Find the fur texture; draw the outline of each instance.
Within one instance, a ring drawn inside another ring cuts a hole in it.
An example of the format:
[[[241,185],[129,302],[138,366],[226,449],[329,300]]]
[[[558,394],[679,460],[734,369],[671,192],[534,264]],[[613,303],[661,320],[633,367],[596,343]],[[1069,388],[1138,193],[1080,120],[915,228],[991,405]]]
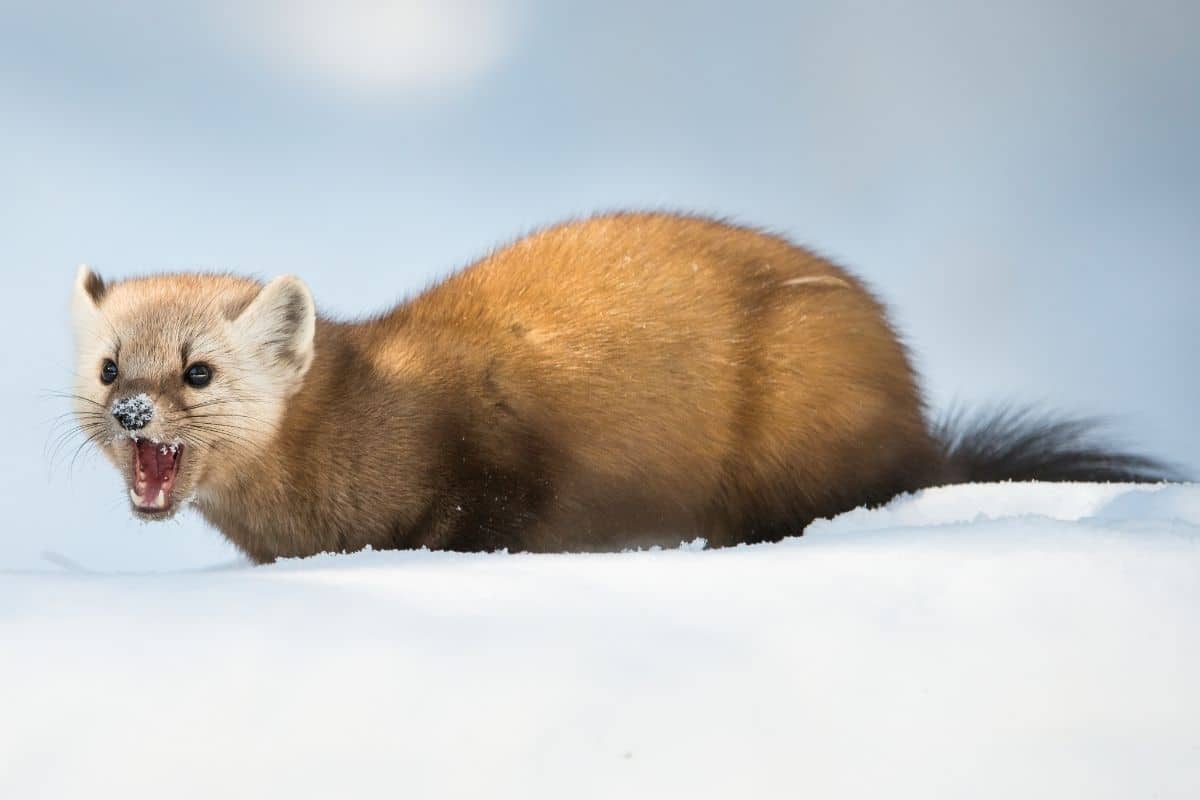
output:
[[[714,546],[770,540],[801,532],[810,520],[930,485],[956,480],[1012,478],[1153,480],[1161,475],[1150,461],[1073,449],[1079,426],[1024,426],[999,419],[956,437],[929,427],[913,369],[879,302],[852,274],[781,238],[705,219],[659,214],[615,214],[545,229],[499,250],[383,316],[352,324],[320,319],[305,284],[290,276],[266,284],[222,275],[170,275],[107,284],[85,267],[78,276],[73,305],[78,344],[77,412],[127,481],[133,469],[127,432],[106,416],[115,401],[144,392],[156,404],[153,420],[137,436],[185,445],[166,517],[188,500],[255,561],[364,547],[533,550],[607,550],[705,537]],[[212,383],[197,389],[181,379],[190,363],[211,365]],[[98,378],[107,358],[120,368],[111,386]]]

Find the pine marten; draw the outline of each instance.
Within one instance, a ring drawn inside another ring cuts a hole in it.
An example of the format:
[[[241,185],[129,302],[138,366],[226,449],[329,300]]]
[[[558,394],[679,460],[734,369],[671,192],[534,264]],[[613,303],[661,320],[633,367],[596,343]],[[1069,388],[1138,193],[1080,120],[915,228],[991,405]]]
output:
[[[930,424],[912,365],[882,306],[859,279],[826,260],[777,236],[708,219],[657,213],[617,213],[550,227],[502,248],[380,316],[349,323],[320,318],[305,283],[290,275],[265,283],[227,275],[165,274],[110,283],[81,266],[72,297],[78,361],[75,409],[81,430],[124,475],[134,515],[163,520],[190,502],[253,561],[366,548],[539,551],[614,550],[704,538],[712,546],[770,541],[801,533],[810,521],[935,484],[1000,479],[1143,481],[1169,477],[1158,462],[1091,445],[1088,424],[1002,412],[955,429]]]

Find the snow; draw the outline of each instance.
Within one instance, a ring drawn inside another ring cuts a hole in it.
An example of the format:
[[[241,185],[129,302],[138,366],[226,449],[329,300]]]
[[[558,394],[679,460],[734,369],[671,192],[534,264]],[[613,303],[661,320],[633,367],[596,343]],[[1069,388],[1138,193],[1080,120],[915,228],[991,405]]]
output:
[[[140,393],[136,395],[119,399],[112,404],[111,413],[123,421],[125,427],[130,430],[140,429],[150,422],[154,413],[154,407],[151,399],[146,393]]]
[[[0,797],[712,797],[1195,798],[1200,792],[1200,487],[998,484],[937,489],[812,525],[806,537],[769,545],[707,551],[699,541],[676,550],[599,555],[474,554],[385,552],[158,573],[104,573],[50,569],[0,572]]]

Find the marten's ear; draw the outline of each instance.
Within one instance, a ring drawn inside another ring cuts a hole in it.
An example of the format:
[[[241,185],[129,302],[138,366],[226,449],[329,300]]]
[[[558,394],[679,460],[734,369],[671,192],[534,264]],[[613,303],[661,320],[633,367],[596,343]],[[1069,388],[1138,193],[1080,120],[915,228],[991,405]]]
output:
[[[107,290],[105,283],[99,275],[95,273],[85,264],[78,267],[72,294],[71,308],[73,321],[77,331],[81,332],[90,327],[99,314],[99,306]]]
[[[312,297],[306,285],[297,276],[285,275],[276,278],[267,284],[234,321],[244,346],[260,353],[270,366],[292,372],[298,377],[306,373],[313,360],[316,311]]]

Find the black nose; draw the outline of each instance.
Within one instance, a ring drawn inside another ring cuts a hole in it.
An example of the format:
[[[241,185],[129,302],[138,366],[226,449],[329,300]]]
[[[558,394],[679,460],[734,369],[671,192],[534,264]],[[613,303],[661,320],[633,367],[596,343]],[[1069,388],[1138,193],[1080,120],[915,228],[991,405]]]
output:
[[[148,396],[144,394],[134,396],[121,399],[114,403],[111,410],[114,417],[124,429],[132,431],[142,429],[153,419],[154,411],[153,405]]]

